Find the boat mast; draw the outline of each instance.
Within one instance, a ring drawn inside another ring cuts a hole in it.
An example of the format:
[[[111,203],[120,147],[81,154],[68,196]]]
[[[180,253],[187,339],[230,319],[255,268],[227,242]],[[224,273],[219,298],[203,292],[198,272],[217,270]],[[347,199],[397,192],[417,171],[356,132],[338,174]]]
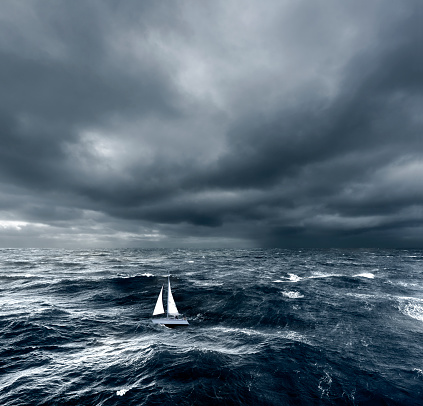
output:
[[[170,283],[170,274],[168,277],[168,291],[167,310],[167,316],[169,319],[169,316],[178,316],[179,314],[178,310],[175,303],[172,293]]]
[[[169,318],[169,311],[170,295],[170,275],[168,275],[168,291],[167,308],[167,318]]]

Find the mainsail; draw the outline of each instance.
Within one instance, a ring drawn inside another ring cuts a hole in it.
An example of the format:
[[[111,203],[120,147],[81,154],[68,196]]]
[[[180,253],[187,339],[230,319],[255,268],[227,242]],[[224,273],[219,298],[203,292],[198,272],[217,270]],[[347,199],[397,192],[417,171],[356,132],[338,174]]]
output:
[[[168,278],[168,292],[167,309],[168,315],[175,316],[179,315],[179,313],[174,300],[171,290],[170,282],[170,278]]]
[[[162,287],[157,300],[153,313],[153,315],[161,314],[165,313],[163,305],[163,298],[162,300],[163,294],[163,285]]]

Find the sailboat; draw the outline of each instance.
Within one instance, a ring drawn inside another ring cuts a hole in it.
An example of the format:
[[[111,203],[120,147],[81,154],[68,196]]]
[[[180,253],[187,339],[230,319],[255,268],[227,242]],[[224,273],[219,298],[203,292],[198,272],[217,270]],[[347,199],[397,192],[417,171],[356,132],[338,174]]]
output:
[[[187,319],[181,316],[176,306],[171,290],[170,282],[170,278],[168,275],[168,283],[167,310],[166,317],[158,318],[153,318],[152,322],[156,324],[161,324],[167,327],[171,327],[184,326],[189,325]],[[162,286],[153,312],[153,316],[164,314],[165,312],[163,304],[163,291],[164,287]]]

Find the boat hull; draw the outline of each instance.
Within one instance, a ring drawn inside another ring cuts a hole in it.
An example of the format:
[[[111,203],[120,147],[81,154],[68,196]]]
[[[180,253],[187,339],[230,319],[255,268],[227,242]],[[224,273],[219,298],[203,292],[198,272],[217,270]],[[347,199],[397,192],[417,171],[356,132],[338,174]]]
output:
[[[173,327],[187,326],[189,325],[188,321],[185,319],[174,319],[162,318],[158,318],[156,319],[152,319],[152,322],[155,324],[165,325],[166,327],[175,328]]]

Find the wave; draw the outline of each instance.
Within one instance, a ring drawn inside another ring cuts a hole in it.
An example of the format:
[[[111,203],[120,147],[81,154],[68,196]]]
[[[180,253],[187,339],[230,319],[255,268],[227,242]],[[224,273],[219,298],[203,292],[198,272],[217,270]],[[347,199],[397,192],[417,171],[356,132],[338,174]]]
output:
[[[399,303],[398,308],[401,313],[414,319],[423,322],[423,299],[407,298],[408,299],[402,298]]]
[[[304,295],[299,292],[295,291],[285,291],[281,293],[283,294],[282,295],[289,298],[293,299],[304,298]]]
[[[146,277],[151,278],[149,277],[153,277],[156,275],[149,273],[144,273],[138,274],[140,273],[132,274],[123,274],[121,273],[117,275],[117,278],[121,278],[126,279],[131,278]]]
[[[293,282],[297,282],[301,280],[302,278],[295,274],[291,273],[287,274],[289,275],[289,281]]]
[[[229,405],[332,404],[420,404],[423,392],[419,386],[423,379],[422,367],[417,363],[423,356],[419,339],[423,320],[422,277],[417,263],[406,256],[415,251],[291,250],[169,250],[35,251],[14,250],[13,257],[16,263],[3,270],[0,305],[0,373],[0,404],[6,406],[19,404],[90,405],[225,404]],[[174,281],[174,297],[180,311],[188,316],[191,325],[185,329],[173,330],[154,325],[151,321],[151,314],[161,286],[170,272]],[[9,252],[0,250],[0,262],[11,258]],[[36,270],[22,266],[28,262],[36,264]],[[194,267],[187,260],[195,260]]]
[[[335,274],[331,273],[331,274],[319,272],[314,272],[313,275],[309,276],[308,279],[314,279],[327,278],[340,277],[344,277],[347,275],[339,274]]]
[[[302,281],[300,280],[304,279],[297,275],[292,273],[288,273],[289,277],[286,278],[282,280],[281,279],[275,280],[272,281],[276,283],[295,282],[293,283],[297,282]]]
[[[376,276],[372,273],[368,273],[364,272],[365,273],[359,273],[361,274],[352,275],[355,277],[361,277],[370,279],[374,279],[375,277]]]
[[[131,387],[127,387],[116,391],[116,395],[119,396],[123,396],[129,391],[133,388]]]
[[[415,372],[419,378],[423,378],[423,370],[419,368],[415,368],[414,367],[413,372]]]

